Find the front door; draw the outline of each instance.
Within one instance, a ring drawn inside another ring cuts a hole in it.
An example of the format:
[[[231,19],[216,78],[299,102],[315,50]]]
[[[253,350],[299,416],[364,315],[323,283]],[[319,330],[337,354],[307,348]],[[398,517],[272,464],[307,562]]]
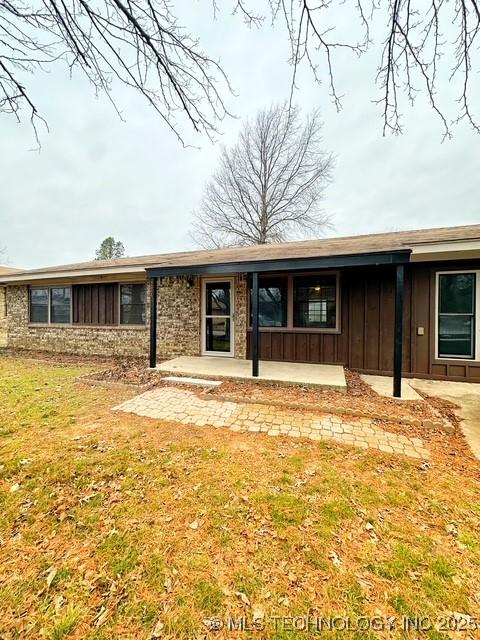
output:
[[[202,353],[212,355],[233,356],[233,309],[232,280],[228,279],[216,280],[207,279],[203,281],[203,305]]]

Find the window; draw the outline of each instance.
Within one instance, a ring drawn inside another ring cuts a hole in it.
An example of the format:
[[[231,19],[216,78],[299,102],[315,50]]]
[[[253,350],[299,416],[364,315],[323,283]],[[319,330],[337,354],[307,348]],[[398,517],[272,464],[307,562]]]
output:
[[[294,297],[294,327],[309,328],[325,328],[336,329],[337,314],[336,310],[337,302],[337,276],[334,274],[320,275],[295,277],[293,285]]]
[[[61,288],[50,288],[50,323],[71,323],[71,291],[70,287],[63,287]]]
[[[49,292],[48,288],[30,288],[30,323],[49,323]]]
[[[259,284],[259,327],[287,327],[287,316],[288,282],[286,278],[280,278],[261,278]]]
[[[120,324],[132,324],[134,325],[145,324],[145,297],[146,289],[145,284],[120,284]]]
[[[42,288],[34,287],[30,289],[30,323],[56,323],[67,324],[71,322],[71,287]]]
[[[475,359],[475,331],[476,283],[477,275],[474,271],[470,273],[444,273],[438,275],[438,357],[470,359]]]

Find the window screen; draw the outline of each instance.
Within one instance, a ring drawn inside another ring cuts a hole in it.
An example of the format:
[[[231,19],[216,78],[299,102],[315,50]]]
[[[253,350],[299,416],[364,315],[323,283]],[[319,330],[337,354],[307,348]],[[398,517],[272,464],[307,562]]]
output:
[[[336,328],[337,300],[337,279],[336,275],[319,275],[317,276],[303,276],[294,278],[294,326],[305,328]]]
[[[146,288],[145,284],[122,284],[120,287],[120,324],[145,324],[145,300]]]
[[[30,323],[48,323],[49,319],[48,309],[49,301],[49,292],[48,288],[30,288]]]
[[[287,302],[288,296],[287,291],[288,287],[286,278],[280,278],[261,278],[259,282],[259,327],[287,327]]]
[[[61,288],[51,288],[50,293],[50,305],[51,303],[50,320],[51,323],[71,323],[71,291],[70,287],[63,287]]]

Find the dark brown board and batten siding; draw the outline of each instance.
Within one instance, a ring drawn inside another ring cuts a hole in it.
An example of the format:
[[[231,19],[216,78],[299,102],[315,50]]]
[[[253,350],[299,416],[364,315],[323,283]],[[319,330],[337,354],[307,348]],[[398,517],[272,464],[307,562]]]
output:
[[[114,325],[118,323],[118,284],[110,283],[104,284],[95,284],[75,285],[72,290],[73,302],[73,324]]]
[[[334,364],[342,364],[350,368],[369,373],[393,374],[393,358],[394,312],[395,305],[394,269],[387,267],[344,269],[341,273],[341,325],[339,334],[307,332],[299,330],[261,330],[260,358],[264,360]],[[480,381],[480,362],[435,360],[435,275],[437,271],[464,269],[480,269],[480,261],[466,261],[462,263],[420,264],[411,264],[406,267],[405,288],[403,369],[406,375],[444,379]],[[417,327],[424,327],[424,336],[417,335]],[[248,338],[248,353],[250,353],[250,332]]]

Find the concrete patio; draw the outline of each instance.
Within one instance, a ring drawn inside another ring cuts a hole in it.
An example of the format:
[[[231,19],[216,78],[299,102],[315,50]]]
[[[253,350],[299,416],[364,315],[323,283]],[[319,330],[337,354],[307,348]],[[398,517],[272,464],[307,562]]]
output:
[[[212,356],[193,357],[181,356],[157,365],[156,369],[165,372],[178,375],[197,376],[216,379],[222,378],[309,385],[326,386],[346,390],[346,382],[343,367],[334,365],[264,361],[260,361],[258,377],[252,377],[252,361],[232,358]]]

